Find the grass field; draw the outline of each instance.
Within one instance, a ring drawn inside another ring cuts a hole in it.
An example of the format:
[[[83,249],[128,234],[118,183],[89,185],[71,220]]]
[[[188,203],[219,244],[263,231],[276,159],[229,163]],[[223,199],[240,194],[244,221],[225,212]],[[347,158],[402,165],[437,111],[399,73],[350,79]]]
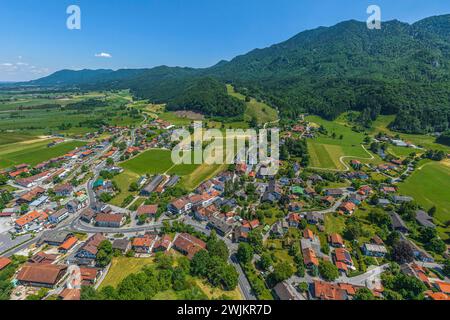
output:
[[[30,143],[22,142],[12,144],[4,145],[0,147],[0,168],[3,168],[23,163],[26,163],[30,165],[34,165],[62,155],[86,144],[85,142],[77,141],[73,141],[62,143],[50,148],[46,145],[52,140],[44,140]]]
[[[113,258],[111,266],[108,273],[103,281],[99,287],[99,289],[107,286],[111,286],[115,287],[124,279],[129,275],[140,271],[146,266],[153,264],[153,258],[138,258],[118,257]]]
[[[322,135],[313,139],[308,139],[308,149],[311,159],[311,166],[326,169],[344,169],[343,165],[340,163],[339,158],[343,156],[351,156],[361,158],[368,158],[369,156],[365,150],[361,146],[364,139],[364,134],[353,131],[351,127],[338,120],[334,121],[325,120],[317,116],[309,116],[305,119],[314,124],[325,126],[328,132],[328,136]],[[334,133],[336,134],[336,138],[330,137]],[[363,162],[372,162],[370,161],[360,160]],[[342,139],[339,138],[342,134]]]
[[[255,99],[251,98],[250,102],[246,102],[247,107],[245,111],[244,118],[246,121],[250,121],[254,117],[256,118],[259,124],[262,124],[275,121],[279,118],[276,110],[263,102],[259,102]],[[232,85],[227,85],[228,94],[241,100],[245,102],[245,96],[235,91]]]
[[[425,162],[403,183],[399,185],[399,192],[402,194],[411,196],[427,210],[436,205],[437,211],[435,218],[439,223],[444,223],[450,220],[450,163],[448,160],[444,162]],[[446,238],[448,239],[448,234]],[[450,230],[445,231],[449,232]]]
[[[57,132],[70,136],[91,132],[96,128],[88,127],[87,120],[103,120],[113,125],[118,125],[123,126],[136,124],[142,121],[141,115],[135,118],[129,116],[129,112],[122,107],[130,102],[131,96],[127,91],[116,93],[91,93],[80,95],[75,95],[67,94],[67,98],[63,99],[39,98],[16,96],[17,101],[0,103],[0,128],[3,130],[14,130],[16,134],[23,134],[46,135]],[[78,102],[94,98],[104,98],[108,105],[79,111],[63,107],[71,103]],[[72,127],[63,129],[63,124],[66,125],[70,123]]]
[[[395,136],[399,134],[401,138],[406,141],[410,141],[414,144],[429,149],[443,150],[450,153],[450,147],[437,143],[436,142],[436,138],[432,136],[427,135],[407,134],[400,133],[391,131],[388,127],[389,124],[394,121],[395,117],[394,115],[387,116],[383,116],[383,115],[378,117],[376,121],[373,123],[371,132],[374,134],[381,132]]]
[[[24,141],[33,140],[37,138],[36,136],[26,134],[12,133],[0,133],[0,145],[4,145],[8,144],[21,142]]]
[[[179,175],[187,175],[192,173],[198,166],[189,164],[174,165],[171,159],[171,151],[168,150],[156,149],[146,151],[134,158],[120,164],[121,167],[133,173],[140,175],[151,174],[151,175],[158,174],[167,173]]]
[[[109,286],[117,287],[117,285],[129,275],[140,272],[146,266],[154,267],[154,262],[153,258],[140,258],[118,257],[113,258],[111,266],[107,275],[99,287],[99,289]],[[214,288],[204,281],[197,278],[187,277],[193,280],[198,287],[207,295],[209,299],[216,299],[224,295],[225,295],[234,300],[238,300],[243,299],[238,288],[232,291],[224,291],[219,288]],[[176,300],[181,298],[174,290],[170,289],[165,291],[159,292],[153,297],[153,300]]]
[[[131,183],[133,182],[137,182],[137,179],[138,181],[140,175],[135,173],[128,170],[123,170],[125,171],[120,174],[116,176],[115,176],[113,180],[117,183],[118,186],[121,190],[120,194],[113,198],[110,203],[113,205],[118,206],[120,207],[123,202],[128,196],[137,194],[137,192],[130,192],[129,189]]]
[[[345,228],[345,218],[342,216],[335,216],[332,214],[328,214],[326,215],[325,216],[325,231],[328,235],[329,234],[335,233],[342,234]]]

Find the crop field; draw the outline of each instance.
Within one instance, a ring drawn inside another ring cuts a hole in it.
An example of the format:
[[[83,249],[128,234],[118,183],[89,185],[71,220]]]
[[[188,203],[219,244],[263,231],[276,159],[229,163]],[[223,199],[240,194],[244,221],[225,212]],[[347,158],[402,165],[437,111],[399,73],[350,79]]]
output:
[[[0,145],[4,145],[9,144],[16,143],[24,141],[33,140],[37,138],[36,136],[26,134],[6,133],[0,133]]]
[[[443,224],[450,220],[450,163],[448,160],[443,162],[425,162],[403,183],[399,185],[399,192],[402,194],[411,196],[422,206],[427,210],[436,205],[437,211],[435,215],[435,219],[442,224]],[[446,232],[450,232],[447,228]],[[448,234],[445,238],[449,238]]]
[[[124,106],[129,104],[131,97],[125,93],[110,93],[106,94],[91,93],[83,95],[67,95],[67,98],[61,99],[22,98],[16,97],[17,101],[0,103],[0,130],[12,130],[19,135],[26,134],[43,135],[48,135],[55,132],[62,133],[69,136],[83,134],[93,131],[96,128],[90,127],[89,121],[98,120],[102,120],[107,122],[112,125],[126,126],[136,124],[142,121],[142,116],[131,117]],[[94,98],[101,98],[108,102],[106,106],[80,110],[65,108],[66,105]]]
[[[26,163],[30,165],[35,165],[44,161],[46,161],[52,158],[60,156],[77,148],[85,145],[85,143],[80,141],[73,141],[61,143],[52,147],[47,147],[47,144],[52,140],[37,141],[39,142],[27,143],[22,142],[13,144],[4,145],[0,147],[0,168],[3,168],[23,163]]]

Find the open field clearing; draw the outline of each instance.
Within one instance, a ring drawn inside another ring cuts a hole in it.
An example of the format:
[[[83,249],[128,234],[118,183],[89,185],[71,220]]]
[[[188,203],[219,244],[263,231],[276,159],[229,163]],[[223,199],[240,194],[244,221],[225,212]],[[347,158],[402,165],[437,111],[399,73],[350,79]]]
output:
[[[182,175],[186,175],[191,173],[195,170],[198,165],[185,164],[178,165],[174,165],[171,159],[171,151],[167,150],[157,149],[153,149],[144,152],[136,157],[120,164],[121,167],[134,173],[140,175],[150,174],[150,175],[167,173],[170,168],[170,173],[175,174]]]
[[[142,121],[143,117],[139,115],[131,116],[125,107],[130,102],[131,96],[126,92],[102,94],[95,93],[76,96],[69,96],[63,99],[48,99],[44,101],[38,98],[31,99],[24,104],[20,104],[21,100],[20,98],[12,104],[10,102],[4,103],[0,103],[0,129],[5,130],[12,130],[19,135],[26,134],[43,135],[47,135],[58,132],[69,136],[84,134],[98,129],[98,122],[103,121],[113,125],[125,126],[137,124]],[[94,99],[103,100],[106,104],[84,108],[78,111],[75,107],[70,108],[66,108],[67,105]]]
[[[64,142],[52,147],[47,147],[47,144],[52,140],[46,140],[29,144],[24,143],[20,143],[5,145],[0,148],[0,168],[3,168],[23,163],[26,163],[30,165],[34,165],[62,155],[86,144],[85,142],[77,141]]]
[[[311,158],[311,166],[318,168],[340,170],[344,170],[345,168],[339,160],[341,157],[345,157],[345,161],[348,162],[353,157],[363,162],[368,163],[379,161],[379,159],[369,160],[371,157],[364,149],[361,145],[362,145],[364,138],[364,134],[353,131],[350,127],[338,121],[328,121],[316,116],[309,116],[305,119],[314,124],[324,126],[328,132],[327,136],[322,135],[316,138],[307,140],[309,153]],[[331,137],[333,133],[337,136],[335,138]]]
[[[244,120],[249,121],[254,117],[256,118],[259,124],[262,124],[275,121],[279,118],[276,110],[263,102],[259,102],[255,99],[251,98],[249,102],[246,102],[247,108],[244,115]],[[245,96],[235,91],[232,85],[227,85],[228,94],[241,100],[245,102]]]
[[[121,257],[113,258],[111,266],[108,273],[98,289],[100,289],[107,286],[111,286],[115,287],[124,279],[129,275],[140,271],[146,266],[153,264],[153,258],[135,258]]]
[[[119,174],[120,175],[115,176],[113,180],[116,182],[121,191],[120,194],[119,194],[110,201],[111,204],[120,207],[125,199],[129,196],[132,195],[136,195],[136,192],[130,192],[129,189],[131,183],[136,182],[139,178],[140,175],[133,172],[129,170],[123,170],[125,171]]]
[[[8,144],[15,143],[32,140],[36,139],[37,137],[32,135],[15,133],[0,133],[0,145],[4,145]]]
[[[377,119],[373,124],[372,129],[372,133],[375,134],[378,132],[389,134],[393,136],[399,135],[404,141],[409,141],[418,146],[421,146],[428,149],[443,150],[450,153],[450,147],[437,143],[436,142],[436,138],[432,136],[427,135],[411,134],[405,134],[391,131],[388,126],[395,118],[395,116],[386,116],[380,115]]]
[[[124,280],[129,275],[138,273],[146,267],[152,269],[156,269],[153,258],[140,258],[118,257],[114,257],[109,271],[104,280],[99,287],[99,290],[108,286],[117,287],[123,279]],[[218,299],[224,295],[233,300],[239,300],[243,298],[238,288],[232,291],[225,291],[218,288],[214,288],[204,281],[200,279],[191,276],[187,276],[187,280],[193,283],[204,292],[209,299]],[[151,300],[174,300],[183,299],[183,292],[177,292],[172,289],[170,289],[157,293]],[[174,256],[178,256],[178,254],[174,252]]]
[[[435,217],[437,221],[443,224],[450,220],[450,168],[448,160],[445,162],[427,162],[420,166],[418,168],[405,182],[399,185],[399,193],[411,196],[427,210],[436,205],[437,211]],[[446,232],[450,232],[448,228]]]

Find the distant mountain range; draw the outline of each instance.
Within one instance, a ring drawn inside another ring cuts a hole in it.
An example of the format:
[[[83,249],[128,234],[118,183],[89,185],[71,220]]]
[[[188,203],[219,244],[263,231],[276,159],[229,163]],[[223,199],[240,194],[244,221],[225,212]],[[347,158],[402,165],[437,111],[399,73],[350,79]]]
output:
[[[283,118],[294,118],[304,112],[314,113],[331,120],[343,112],[351,110],[361,111],[358,121],[367,127],[379,114],[397,114],[396,120],[391,124],[392,128],[401,131],[418,133],[449,130],[450,126],[450,14],[428,18],[413,24],[402,23],[396,20],[382,23],[382,30],[369,30],[365,23],[352,20],[340,23],[331,27],[323,27],[303,32],[284,42],[262,49],[257,49],[228,61],[222,61],[210,68],[200,69],[160,66],[150,69],[126,70],[84,70],[78,71],[62,70],[42,79],[20,84],[22,85],[113,89],[129,88],[139,97],[170,104],[171,109],[195,109],[211,115],[228,116],[228,111],[210,107],[220,102],[233,104],[229,115],[233,117],[244,111],[242,107],[224,94],[225,83],[232,83],[239,92],[265,101],[278,109]],[[204,102],[202,96],[209,96]]]

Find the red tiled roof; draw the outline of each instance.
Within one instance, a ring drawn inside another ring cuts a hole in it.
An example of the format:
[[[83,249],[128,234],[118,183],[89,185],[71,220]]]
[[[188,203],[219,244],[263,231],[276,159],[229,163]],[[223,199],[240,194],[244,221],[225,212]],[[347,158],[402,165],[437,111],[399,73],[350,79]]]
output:
[[[137,210],[137,214],[140,215],[154,215],[156,214],[158,209],[158,205],[141,205]]]
[[[441,281],[436,281],[435,284],[438,289],[442,292],[446,294],[450,294],[450,283],[445,282]]]
[[[205,249],[206,249],[206,243],[199,239],[191,235],[186,233],[181,233],[183,234],[179,234],[174,243],[174,247],[182,251],[184,251],[188,257],[188,258],[192,259],[195,254],[199,251]]]
[[[311,230],[307,228],[307,230],[306,228],[303,232],[303,237],[306,239],[314,239],[314,234]]]
[[[341,289],[338,285],[316,280],[315,282],[314,280],[314,291],[313,293],[315,298],[323,300],[345,300],[346,298],[345,290]]]
[[[319,262],[315,254],[314,250],[311,249],[311,248],[307,248],[302,250],[304,261],[304,262],[306,265],[313,264],[317,266],[319,265]]]
[[[73,301],[80,300],[81,290],[79,289],[71,289],[65,288],[59,295],[60,298],[62,298],[62,300],[67,300],[65,301],[71,300]]]
[[[17,278],[19,281],[53,285],[57,283],[67,269],[67,266],[62,265],[44,264],[31,264],[29,263],[24,265],[18,273]]]
[[[79,240],[75,237],[69,237],[59,248],[66,251],[71,249],[78,241]]]
[[[335,233],[329,236],[329,239],[330,243],[335,244],[343,245],[344,243],[342,238],[339,234]]]
[[[0,257],[0,270],[1,270],[8,266],[12,261],[8,258],[4,257]]]

